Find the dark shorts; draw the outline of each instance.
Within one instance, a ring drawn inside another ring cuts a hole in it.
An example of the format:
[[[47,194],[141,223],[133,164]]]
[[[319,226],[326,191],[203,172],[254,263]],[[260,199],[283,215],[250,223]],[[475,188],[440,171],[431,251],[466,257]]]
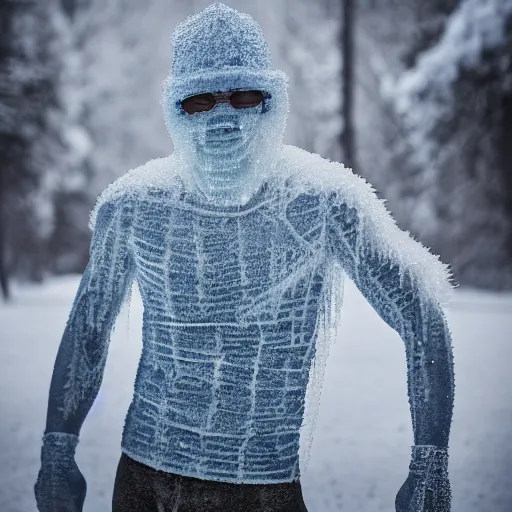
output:
[[[253,512],[307,512],[299,481],[274,484],[237,484],[205,480],[159,471],[133,460],[123,453],[118,464],[113,495],[113,512]]]

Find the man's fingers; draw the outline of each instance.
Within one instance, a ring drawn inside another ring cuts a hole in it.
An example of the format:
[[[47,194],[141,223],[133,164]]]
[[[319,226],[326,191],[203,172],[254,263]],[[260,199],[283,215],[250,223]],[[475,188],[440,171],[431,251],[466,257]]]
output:
[[[426,488],[425,493],[424,508],[424,512],[434,512],[434,504],[433,506],[434,500],[434,491],[431,489]]]

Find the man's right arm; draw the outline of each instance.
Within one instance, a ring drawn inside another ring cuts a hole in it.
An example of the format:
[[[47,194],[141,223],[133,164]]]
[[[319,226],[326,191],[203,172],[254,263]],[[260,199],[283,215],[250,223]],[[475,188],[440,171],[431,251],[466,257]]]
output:
[[[133,203],[118,198],[107,201],[99,207],[90,248],[90,259],[83,275],[62,337],[55,364],[50,388],[46,426],[41,453],[41,467],[34,489],[38,510],[42,512],[54,512],[62,510],[69,512],[81,512],[86,494],[86,482],[74,459],[79,434],[83,423],[98,393],[103,376],[112,328],[134,277],[135,267],[129,241],[133,214]]]
[[[134,264],[129,241],[133,212],[133,202],[117,198],[102,204],[97,216],[90,248],[90,259],[81,280],[64,332],[57,355],[50,388],[45,434],[59,432],[78,436],[83,423],[97,395],[103,377],[111,331],[134,277]]]

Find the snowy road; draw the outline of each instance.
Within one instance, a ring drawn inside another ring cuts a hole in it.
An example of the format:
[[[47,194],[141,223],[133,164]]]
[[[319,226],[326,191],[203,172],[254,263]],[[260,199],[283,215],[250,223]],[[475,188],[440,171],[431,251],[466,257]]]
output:
[[[308,472],[302,478],[303,492],[310,512],[358,512],[393,511],[394,496],[406,477],[412,434],[406,391],[405,355],[400,339],[372,310],[350,283],[346,288],[340,335],[329,356],[316,433]],[[453,493],[453,512],[511,512],[512,505],[512,294],[500,295],[458,291],[448,314],[454,338],[456,393],[456,404],[451,438],[450,471]],[[35,512],[32,487],[39,465],[40,440],[44,429],[47,395],[55,355],[78,283],[77,277],[50,280],[44,287],[19,289],[12,305],[0,305],[0,512]],[[85,512],[109,511],[115,470],[120,453],[119,446],[124,416],[130,400],[140,348],[141,298],[135,293],[130,310],[121,314],[113,338],[103,386],[83,429],[76,459],[89,484]]]

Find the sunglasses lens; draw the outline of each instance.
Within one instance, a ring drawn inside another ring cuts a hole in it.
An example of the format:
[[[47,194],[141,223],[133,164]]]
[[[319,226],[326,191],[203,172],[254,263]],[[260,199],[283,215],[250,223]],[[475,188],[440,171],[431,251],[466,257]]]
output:
[[[204,93],[206,94],[195,95],[187,98],[182,101],[181,104],[182,109],[189,114],[193,114],[201,112],[205,112],[210,110],[216,105],[216,99],[214,95],[210,93]],[[251,91],[236,91],[232,93],[229,101],[233,107],[239,109],[257,107],[264,99],[264,94],[260,91],[255,90]],[[227,101],[228,95],[225,101]]]
[[[232,94],[231,99],[231,105],[235,108],[239,109],[244,108],[250,108],[258,106],[263,100],[264,96],[262,92],[254,90],[255,91],[237,91]]]
[[[191,114],[208,111],[212,109],[215,104],[215,99],[212,94],[208,93],[209,94],[202,94],[189,97],[183,100],[181,103],[183,110],[189,114]]]

